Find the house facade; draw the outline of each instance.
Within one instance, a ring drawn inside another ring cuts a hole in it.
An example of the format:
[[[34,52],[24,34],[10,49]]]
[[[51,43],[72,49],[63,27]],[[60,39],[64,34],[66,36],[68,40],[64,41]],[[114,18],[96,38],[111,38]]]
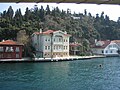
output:
[[[8,40],[0,42],[0,59],[21,59],[22,57],[22,51],[23,45],[22,44],[18,44],[18,43],[12,40]]]
[[[92,48],[92,49],[93,54],[99,55],[112,56],[118,56],[119,55],[118,51],[120,50],[120,45],[119,47],[120,41],[119,43],[114,40],[115,41],[99,41],[95,43],[95,44]]]
[[[33,33],[32,36],[32,41],[34,48],[35,46],[36,52],[36,57],[45,57],[49,58],[56,57],[64,57],[69,56],[69,37],[72,36],[66,33],[68,32],[59,31],[61,30],[56,31],[50,30],[46,30],[48,31],[42,32],[43,31]]]
[[[79,56],[81,52],[81,48],[80,50],[81,46],[81,45],[82,44],[78,43],[74,42],[76,43],[70,43],[69,45],[70,49],[70,53],[69,51],[70,55],[71,55],[75,56],[73,55],[77,56],[75,55]]]

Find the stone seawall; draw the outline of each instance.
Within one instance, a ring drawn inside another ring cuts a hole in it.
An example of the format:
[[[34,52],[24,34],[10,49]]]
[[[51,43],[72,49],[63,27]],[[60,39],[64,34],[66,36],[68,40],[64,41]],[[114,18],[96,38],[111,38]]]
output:
[[[75,56],[63,57],[49,58],[29,58],[15,59],[0,59],[0,62],[45,62],[58,61],[68,61],[79,60],[83,60],[95,58],[105,58],[105,56],[97,55],[93,56]]]

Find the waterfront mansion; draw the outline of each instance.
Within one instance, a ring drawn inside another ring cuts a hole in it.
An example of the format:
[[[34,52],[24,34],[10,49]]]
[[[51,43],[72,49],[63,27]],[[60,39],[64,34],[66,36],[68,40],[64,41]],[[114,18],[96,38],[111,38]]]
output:
[[[66,30],[65,32],[59,30],[57,31],[52,30],[48,30],[44,32],[43,33],[41,29],[40,32],[34,32],[32,35],[32,45],[35,47],[36,51],[36,57],[42,57],[46,58],[47,56],[47,58],[60,57],[68,57],[69,55],[69,37],[72,35],[67,34]]]

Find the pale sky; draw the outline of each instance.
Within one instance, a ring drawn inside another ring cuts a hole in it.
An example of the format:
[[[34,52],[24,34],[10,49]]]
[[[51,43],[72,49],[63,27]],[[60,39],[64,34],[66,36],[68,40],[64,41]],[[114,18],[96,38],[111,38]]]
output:
[[[120,17],[120,11],[119,13],[120,7],[120,5],[105,5],[89,4],[78,4],[70,3],[72,4],[68,3],[63,3],[59,4],[53,3],[17,3],[19,4],[13,3],[0,3],[0,12],[4,12],[3,11],[8,9],[9,5],[10,7],[11,5],[15,12],[17,8],[18,10],[20,7],[23,14],[24,14],[26,7],[28,7],[30,9],[34,7],[34,5],[38,5],[36,6],[41,7],[42,4],[44,8],[45,9],[47,5],[49,5],[51,9],[55,7],[59,7],[62,11],[62,9],[66,11],[67,11],[68,7],[71,11],[71,13],[75,12],[77,13],[81,12],[79,13],[84,13],[84,11],[85,9],[93,15],[91,16],[96,16],[97,12],[99,14],[101,14],[102,11],[104,11],[104,15],[108,15],[109,16],[111,20],[117,21],[118,17]]]

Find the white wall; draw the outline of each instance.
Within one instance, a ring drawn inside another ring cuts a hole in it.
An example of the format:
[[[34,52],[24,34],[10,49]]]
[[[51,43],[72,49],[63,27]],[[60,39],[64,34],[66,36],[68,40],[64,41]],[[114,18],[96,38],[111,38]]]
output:
[[[52,40],[53,44],[53,48],[52,46],[53,49],[53,52],[68,52],[69,54],[69,36],[65,36],[64,33],[65,32],[58,31],[56,32],[54,32],[53,35]],[[37,47],[35,48],[39,51],[42,51],[44,55],[45,52],[51,52],[51,35],[49,34],[39,34],[38,36],[40,37],[37,37],[37,35],[34,35],[32,38],[33,41],[32,42],[33,44],[37,43]],[[64,47],[65,45],[65,49],[64,51]]]
[[[110,55],[118,55],[118,51],[117,53],[119,46],[115,43],[110,43],[107,47],[102,49],[103,48],[92,48],[93,53],[96,54]],[[103,54],[102,52],[103,50]]]
[[[118,45],[115,43],[111,43],[105,48],[104,53],[106,55],[115,55],[116,54],[117,55],[118,54],[117,50],[118,52]]]
[[[97,55],[101,54],[99,55],[103,54],[102,55],[104,54],[104,49],[100,48],[93,48],[92,51],[94,54],[99,54]]]

